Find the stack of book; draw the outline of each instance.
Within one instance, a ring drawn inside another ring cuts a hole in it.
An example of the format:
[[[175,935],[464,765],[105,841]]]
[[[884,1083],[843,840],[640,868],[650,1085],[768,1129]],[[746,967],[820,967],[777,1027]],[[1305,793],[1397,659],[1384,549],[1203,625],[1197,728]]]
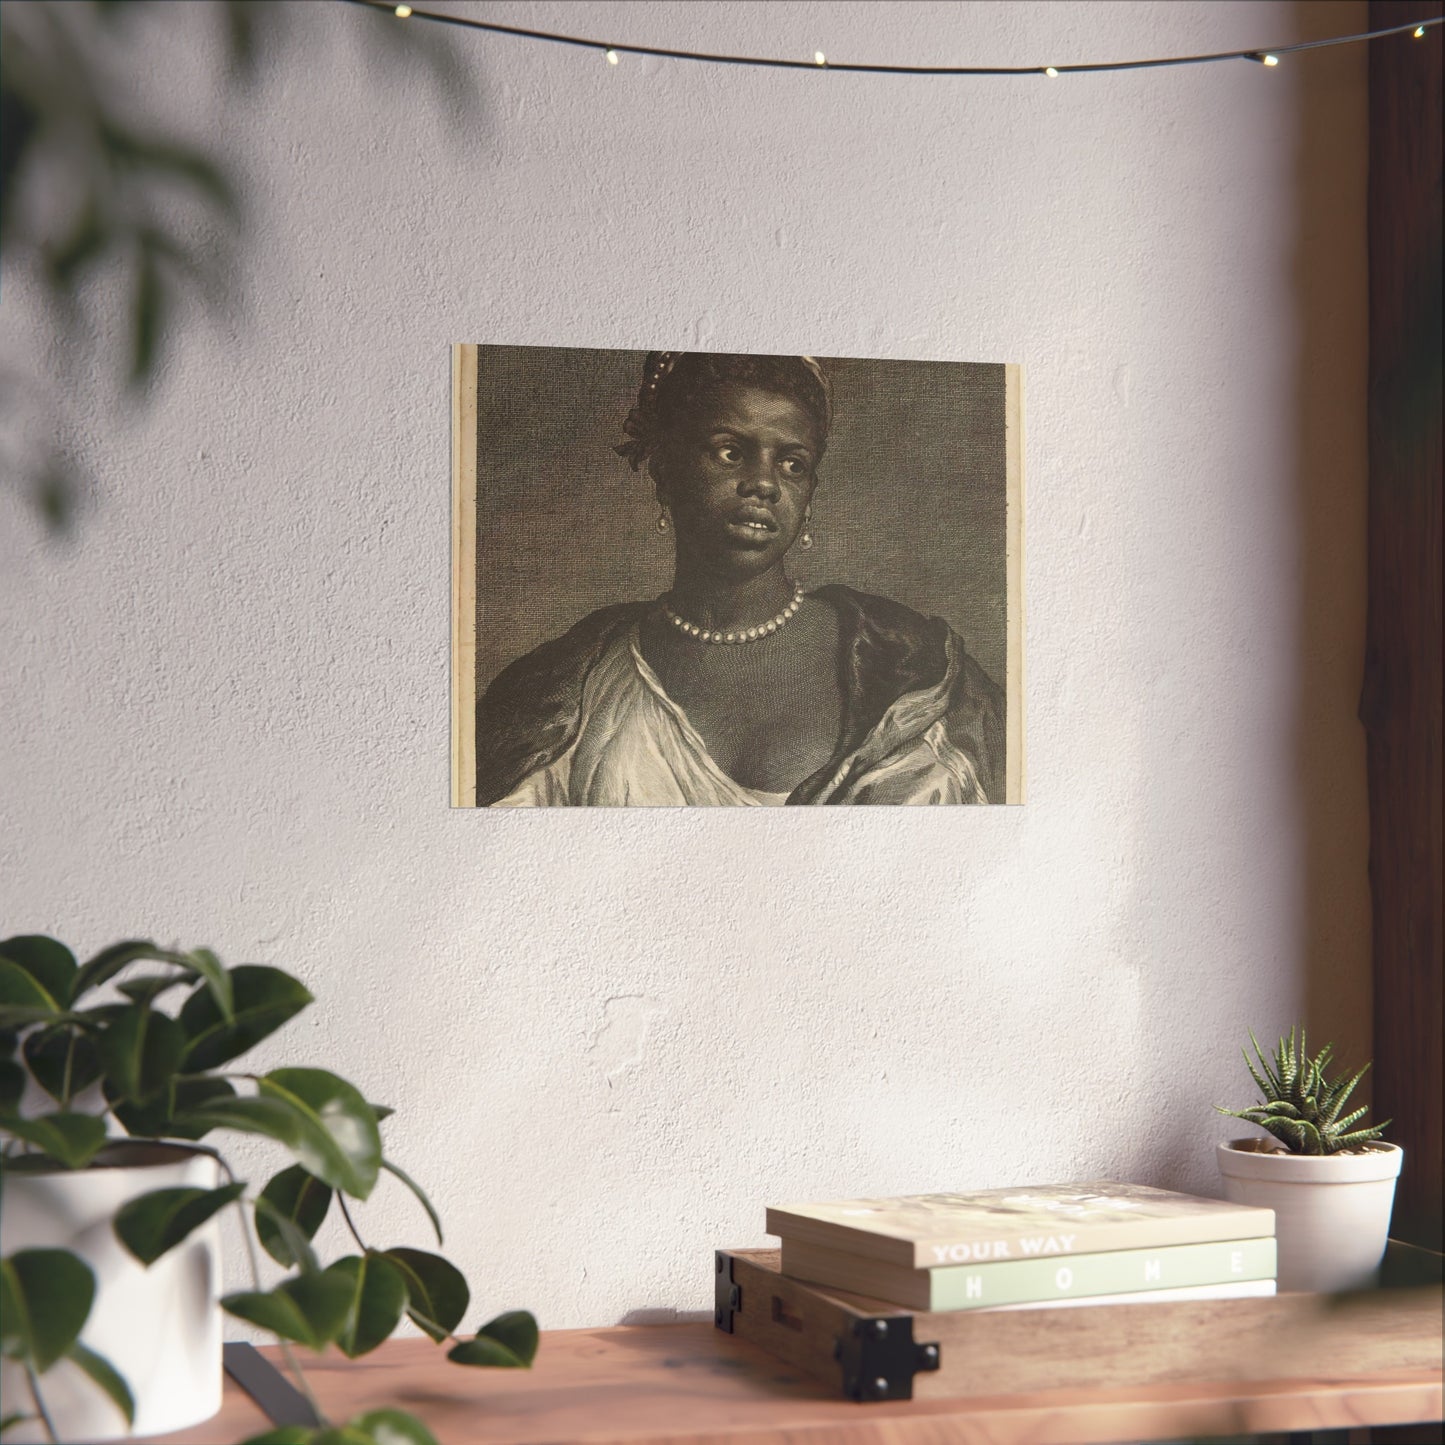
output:
[[[1274,1211],[1126,1183],[1106,1182],[779,1206],[767,1209],[767,1231],[781,1238],[780,1271],[799,1280],[924,1311],[1017,1308],[1259,1296],[1275,1293],[1276,1257]]]

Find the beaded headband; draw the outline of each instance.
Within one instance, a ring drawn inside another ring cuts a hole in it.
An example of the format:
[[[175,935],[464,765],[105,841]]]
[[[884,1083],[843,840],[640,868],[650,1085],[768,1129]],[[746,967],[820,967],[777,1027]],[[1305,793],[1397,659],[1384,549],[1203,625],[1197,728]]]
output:
[[[629,439],[612,449],[627,460],[636,472],[652,450],[651,428],[648,423],[656,402],[659,385],[670,374],[680,358],[688,353],[668,351],[648,354],[638,399],[623,424],[623,431]],[[812,356],[797,357],[818,382],[824,402],[824,430],[830,430],[832,421],[832,393],[830,381],[818,361]]]

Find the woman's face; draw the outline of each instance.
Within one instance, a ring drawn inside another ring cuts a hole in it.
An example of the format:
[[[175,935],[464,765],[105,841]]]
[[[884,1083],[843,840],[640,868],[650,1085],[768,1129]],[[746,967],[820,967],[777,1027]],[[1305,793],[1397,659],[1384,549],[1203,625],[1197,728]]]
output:
[[[810,413],[789,396],[739,383],[725,388],[665,449],[661,468],[654,468],[660,498],[671,511],[680,557],[734,576],[754,576],[777,564],[799,535],[816,482],[816,468],[823,440]]]

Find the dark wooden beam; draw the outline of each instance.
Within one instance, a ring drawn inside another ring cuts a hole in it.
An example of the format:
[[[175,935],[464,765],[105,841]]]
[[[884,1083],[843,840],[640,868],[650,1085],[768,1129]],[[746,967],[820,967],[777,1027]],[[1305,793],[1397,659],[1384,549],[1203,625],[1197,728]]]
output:
[[[1367,735],[1370,818],[1370,874],[1373,900],[1374,1118],[1394,1118],[1386,1134],[1406,1150],[1392,1228],[1396,1236],[1440,1250],[1442,1241],[1442,905],[1442,451],[1442,31],[1437,28],[1418,41],[1407,35],[1371,42],[1369,49],[1369,452],[1367,649],[1360,713]],[[1371,29],[1440,16],[1440,0],[1371,0]]]

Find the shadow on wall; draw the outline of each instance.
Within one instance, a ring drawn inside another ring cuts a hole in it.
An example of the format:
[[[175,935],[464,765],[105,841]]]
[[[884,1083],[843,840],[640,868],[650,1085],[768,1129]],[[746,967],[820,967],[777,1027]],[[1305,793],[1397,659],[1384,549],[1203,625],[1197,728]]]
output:
[[[1323,64],[1303,66],[1295,159],[1297,236],[1292,274],[1297,335],[1294,488],[1298,542],[1297,671],[1292,753],[1303,861],[1302,897],[1289,901],[1303,919],[1302,1016],[1308,1021],[1315,1049],[1334,1039],[1340,1065],[1358,1067],[1370,1057],[1372,1000],[1365,732],[1357,717],[1366,628],[1368,304],[1366,193],[1369,130],[1363,46],[1324,53]],[[1297,0],[1300,33],[1308,38],[1369,28],[1368,5],[1320,7]],[[1359,104],[1340,103],[1353,69],[1359,74]],[[1360,1086],[1360,1104],[1371,1099],[1369,1074]]]
[[[254,85],[283,64],[289,50],[312,53],[314,35],[290,7],[235,0],[188,8],[147,0],[118,5],[100,0],[38,0],[28,5],[0,7],[0,250],[5,258],[5,285],[37,296],[46,325],[61,344],[25,348],[57,359],[46,364],[4,361],[0,375],[0,484],[27,493],[53,535],[65,530],[83,506],[88,481],[70,462],[66,418],[54,409],[57,395],[97,396],[96,377],[113,371],[132,404],[145,401],[179,332],[189,299],[222,320],[241,319],[236,261],[244,245],[248,209],[242,184],[247,158],[202,146],[150,120],[167,70],[152,57],[162,25],[194,65],[218,69],[217,84],[237,91]],[[454,107],[453,119],[475,120],[475,91],[442,27],[409,26],[351,7],[318,7],[325,35],[342,34],[401,73],[415,65]]]
[[[1243,934],[1231,970],[1213,979],[1215,1030],[1198,1038],[1197,1059],[1221,1065],[1231,1081],[1228,1098],[1189,1097],[1190,1128],[1158,1132],[1146,1160],[1137,1156],[1124,1166],[1162,1186],[1219,1193],[1209,1138],[1226,1138],[1227,1126],[1209,1107],[1242,1099],[1250,1088],[1239,1051],[1253,1028],[1266,1053],[1299,1017],[1307,1022],[1312,1051],[1333,1039],[1339,1065],[1357,1067],[1369,1057],[1371,1044],[1370,910],[1365,736],[1356,716],[1364,658],[1366,606],[1366,407],[1368,320],[1366,227],[1367,123],[1363,46],[1306,54],[1290,78],[1295,94],[1292,214],[1295,230],[1284,319],[1297,341],[1290,368],[1294,404],[1277,417],[1290,442],[1278,454],[1292,459],[1292,474],[1260,472],[1260,484],[1279,487],[1290,506],[1292,534],[1276,546],[1281,566],[1292,567],[1293,586],[1276,590],[1294,618],[1292,704],[1287,733],[1267,709],[1257,714],[1279,734],[1256,736],[1252,766],[1285,768],[1291,786],[1234,806],[1232,866],[1238,878],[1255,865],[1277,880],[1280,893],[1256,902],[1256,921],[1277,909],[1284,951],[1250,957],[1251,937]],[[1292,38],[1309,39],[1367,29],[1366,4],[1323,7],[1297,0]],[[1177,1024],[1182,999],[1155,989],[1146,1008],[1146,1037],[1168,1037]],[[1167,794],[1176,760],[1153,750],[1145,786],[1150,794]],[[1229,696],[1200,696],[1201,727],[1232,709]],[[1147,858],[1168,858],[1178,842],[1155,834],[1143,841]],[[1280,1001],[1281,1017],[1253,1017],[1261,991]],[[1231,903],[1228,897],[1209,904],[1222,929],[1229,925]],[[1200,753],[1223,779],[1233,767],[1231,757]],[[1279,801],[1293,797],[1292,816],[1278,816]],[[1215,940],[1199,936],[1196,951],[1207,955]],[[1260,676],[1259,688],[1279,687],[1279,679]],[[1195,980],[1195,999],[1208,998],[1208,987]],[[1251,639],[1242,635],[1236,643],[1247,657]],[[1238,1020],[1226,1037],[1218,1020]],[[1271,980],[1267,992],[1253,987],[1263,976]],[[1368,1100],[1368,1074],[1358,1102]]]

